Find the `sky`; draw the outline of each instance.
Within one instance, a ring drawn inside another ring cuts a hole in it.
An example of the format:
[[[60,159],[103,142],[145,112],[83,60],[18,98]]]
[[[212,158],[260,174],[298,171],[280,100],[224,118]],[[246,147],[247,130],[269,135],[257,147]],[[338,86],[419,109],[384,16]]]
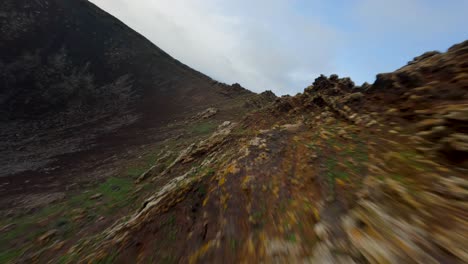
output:
[[[445,51],[452,45],[468,39],[468,0],[271,0],[90,0],[95,4],[116,17],[141,34],[175,58],[193,68],[219,81],[227,83],[238,83],[255,92],[270,90],[279,95],[300,93],[321,74],[329,75],[335,73],[343,77],[351,77],[357,85],[367,82],[372,83],[377,73],[393,71],[403,66],[414,57],[431,50]]]

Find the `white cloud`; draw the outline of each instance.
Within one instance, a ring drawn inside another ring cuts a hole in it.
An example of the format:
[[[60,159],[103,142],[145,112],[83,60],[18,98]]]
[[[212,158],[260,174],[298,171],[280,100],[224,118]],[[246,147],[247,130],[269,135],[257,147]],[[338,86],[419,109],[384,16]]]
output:
[[[238,82],[250,89],[257,92],[270,89],[279,94],[294,93],[301,90],[315,78],[317,74],[322,72],[333,73],[333,50],[337,37],[334,30],[312,19],[305,19],[299,16],[290,7],[290,1],[282,0],[269,1],[265,0],[254,1],[244,0],[235,1],[203,0],[91,0],[96,4],[144,35],[158,46],[182,62],[220,81],[230,83]]]
[[[431,1],[425,0],[394,0],[390,1],[384,0],[361,0],[356,3],[354,10],[351,13],[364,27],[376,34],[384,35],[393,34],[408,35],[419,38],[432,36],[436,34],[448,34],[459,31],[468,21],[468,1],[464,0]]]
[[[340,35],[346,39],[347,46],[341,48],[337,63],[339,71],[344,72],[352,76],[356,83],[361,83],[365,81],[372,82],[377,73],[393,71],[403,66],[414,57],[428,51],[435,50],[444,51],[452,45],[468,38],[468,31],[464,25],[468,25],[468,0],[450,0],[446,1],[426,0],[355,0],[344,18],[350,22],[350,30]]]
[[[239,82],[245,87],[257,92],[270,89],[279,94],[295,94],[311,83],[320,74],[330,74],[349,75],[359,83],[366,81],[372,82],[375,75],[380,72],[392,71],[403,65],[409,60],[427,50],[444,49],[468,36],[466,28],[468,21],[468,0],[437,1],[433,0],[365,0],[343,1],[293,0],[90,0],[141,33],[175,58],[217,80],[228,83]]]

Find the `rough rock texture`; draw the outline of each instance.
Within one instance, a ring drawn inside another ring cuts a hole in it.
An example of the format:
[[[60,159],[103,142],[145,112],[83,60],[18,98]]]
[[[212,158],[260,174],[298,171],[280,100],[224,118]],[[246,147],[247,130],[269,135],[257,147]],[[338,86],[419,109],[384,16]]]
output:
[[[245,107],[261,108],[266,106],[270,103],[276,100],[277,96],[272,92],[268,90],[268,91],[263,92],[254,97],[253,97],[245,102]]]
[[[211,107],[203,111],[198,113],[198,114],[193,117],[194,120],[205,119],[209,118],[217,114],[218,113],[218,109]]]
[[[99,243],[93,240],[75,252],[93,252],[86,261],[108,259],[113,249],[120,248],[118,260],[125,261],[138,257],[142,261],[154,256],[157,260],[169,255],[179,262],[200,263],[220,261],[282,263],[464,263],[468,261],[466,248],[468,183],[466,176],[467,130],[465,86],[459,85],[466,80],[458,77],[466,72],[466,44],[459,44],[445,53],[431,53],[417,58],[407,66],[393,73],[380,76],[372,86],[356,87],[349,78],[320,76],[302,95],[278,97],[274,103],[250,115],[238,124],[224,123],[208,138],[192,144],[184,149],[164,173],[175,177],[143,205],[131,218],[104,232],[105,238]],[[443,82],[457,79],[456,85],[452,85],[453,93],[464,96],[448,97],[444,94],[422,99],[411,96],[434,85],[434,78]],[[164,223],[169,215],[173,215],[177,237],[167,245],[153,242],[164,236],[168,227]],[[424,67],[441,70],[442,76],[434,77],[436,71],[425,77],[426,72],[417,72]],[[440,64],[457,65],[448,75]]]
[[[54,114],[69,113],[66,118],[68,122],[84,115],[122,114],[129,110],[137,110],[161,115],[173,113],[200,103],[209,104],[229,97],[234,98],[250,92],[236,84],[230,86],[219,83],[179,62],[119,21],[85,0],[58,0],[19,1],[5,0],[0,9],[0,26],[1,73],[0,78],[3,88],[0,92],[0,111],[2,120],[21,118],[34,119]]]
[[[166,131],[171,137],[157,145],[155,154],[128,160],[132,170],[120,170],[96,188],[65,197],[58,191],[54,196],[29,196],[40,201],[27,212],[1,221],[0,247],[3,259],[24,263],[44,262],[73,263],[348,263],[467,263],[468,203],[468,41],[454,46],[444,53],[434,52],[425,53],[394,72],[377,75],[376,83],[356,86],[350,78],[320,76],[301,95],[276,97],[269,92],[253,96],[235,97],[246,93],[239,84],[229,85],[211,82],[212,87],[223,87],[221,95],[229,99],[229,107],[206,104],[168,126]],[[4,32],[14,32],[14,27],[32,27],[31,17],[18,14],[18,24],[1,27]],[[240,109],[255,110],[244,116],[236,115]],[[49,2],[57,7],[72,1]],[[43,211],[34,212],[37,206],[49,204]],[[199,100],[195,91],[190,99]],[[11,8],[14,3],[8,1],[6,7]],[[46,3],[38,0],[31,5]],[[134,164],[144,164],[143,169]],[[82,1],[72,2],[89,5]],[[26,197],[21,203],[28,204]]]
[[[0,177],[11,176],[7,182],[23,177],[31,181],[29,172],[62,167],[62,156],[84,151],[107,152],[111,148],[115,155],[125,150],[116,150],[118,140],[127,141],[144,141],[149,131],[159,129],[176,120],[182,119],[211,107],[225,113],[223,118],[230,114],[241,115],[251,108],[244,108],[245,101],[258,96],[237,84],[229,85],[217,82],[207,76],[188,67],[170,56],[139,34],[86,0],[5,0],[0,7],[0,153]],[[46,178],[50,176],[41,175],[34,178]]]

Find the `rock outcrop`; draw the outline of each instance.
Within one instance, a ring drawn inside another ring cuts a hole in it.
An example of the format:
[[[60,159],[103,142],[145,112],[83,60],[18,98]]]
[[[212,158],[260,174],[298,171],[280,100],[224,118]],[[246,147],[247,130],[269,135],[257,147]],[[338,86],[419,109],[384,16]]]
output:
[[[119,161],[110,151],[103,161],[119,168],[107,171],[98,165],[90,167],[97,173],[108,172],[111,178],[93,189],[78,193],[23,197],[23,203],[36,199],[32,206],[19,208],[20,213],[2,222],[0,244],[2,260],[24,263],[48,262],[59,263],[163,263],[419,263],[467,263],[468,141],[468,42],[457,44],[445,52],[429,52],[417,57],[395,72],[378,74],[375,83],[358,86],[349,78],[320,75],[301,95],[277,97],[270,91],[255,95],[238,84],[228,85],[214,81],[184,66],[121,25],[117,26],[99,16],[100,11],[86,1],[7,1],[3,8],[8,11],[19,9],[17,13],[0,13],[0,20],[17,21],[0,27],[10,44],[32,36],[42,45],[47,38],[39,35],[42,26],[50,24],[60,37],[64,27],[70,26],[73,38],[63,43],[70,51],[70,65],[76,66],[81,55],[85,63],[90,54],[72,55],[82,49],[70,41],[82,36],[107,56],[100,66],[110,71],[94,84],[126,87],[137,93],[154,89],[142,106],[153,105],[158,97],[173,108],[183,101],[188,102],[179,113],[163,128],[145,130],[147,123],[137,123],[127,141],[116,135],[111,139],[129,148]],[[89,76],[96,66],[71,68],[81,84],[94,83]],[[37,56],[56,65],[68,65],[61,56],[46,54],[40,49]],[[13,50],[14,60],[34,61],[35,54],[24,54],[24,46]],[[29,13],[35,9],[46,12],[51,21]],[[140,140],[146,136],[152,141],[136,146],[130,145],[131,140]],[[114,35],[128,40],[128,44],[107,40]],[[117,77],[128,72],[132,73],[134,83]],[[74,7],[69,18],[61,11],[66,5]],[[157,109],[132,109],[140,113],[155,114]],[[162,130],[170,136],[152,143]],[[10,62],[0,63],[12,74]],[[68,159],[63,173],[76,161]],[[142,90],[132,90],[137,79]],[[58,203],[38,212],[38,207]],[[25,103],[20,100],[4,109]],[[14,93],[9,92],[5,98],[16,98]],[[76,34],[79,25],[87,30]],[[126,65],[129,60],[139,65]],[[58,38],[54,33],[51,42]]]

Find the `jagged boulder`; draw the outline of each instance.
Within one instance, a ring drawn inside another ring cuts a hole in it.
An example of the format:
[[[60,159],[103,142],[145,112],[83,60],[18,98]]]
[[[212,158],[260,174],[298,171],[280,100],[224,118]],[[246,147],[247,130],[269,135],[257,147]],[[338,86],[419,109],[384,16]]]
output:
[[[253,96],[244,103],[244,107],[251,108],[261,108],[266,106],[270,104],[275,101],[277,97],[272,91],[268,90]]]
[[[197,157],[206,153],[218,147],[223,143],[226,138],[232,131],[237,124],[229,121],[226,121],[219,125],[217,129],[208,139],[204,140],[192,145],[182,154],[178,160],[183,163],[187,163],[193,161]]]
[[[441,142],[443,143],[440,150],[451,153],[452,152],[463,152],[468,153],[468,134],[456,133],[444,138]]]
[[[455,121],[468,122],[468,108],[464,108],[466,109],[461,109],[451,112],[450,112],[444,116],[446,119]]]
[[[430,52],[426,52],[423,54],[414,58],[412,61],[408,62],[408,65],[415,64],[422,61],[435,55],[441,54],[441,52],[437,51],[428,51]]]
[[[195,115],[192,119],[196,120],[203,119],[207,119],[217,114],[218,113],[218,109],[213,107],[211,107]]]
[[[355,92],[357,93],[353,93],[346,96],[342,99],[342,103],[346,103],[360,100],[364,97],[363,93],[359,92]]]
[[[274,103],[274,109],[279,112],[281,113],[285,113],[288,112],[294,108],[289,97],[285,96],[276,99]]]
[[[330,93],[330,92],[336,95],[337,94],[348,91],[354,88],[355,86],[354,82],[349,78],[347,77],[343,78],[339,78],[337,74],[332,74],[328,79],[325,75],[321,75],[317,78],[315,80],[312,86],[305,89],[309,92],[313,90],[318,91],[322,91]]]
[[[391,73],[379,73],[381,74],[377,74],[376,79],[371,89],[368,89],[368,91],[375,90],[389,90],[395,86],[396,81]]]
[[[267,90],[265,91],[261,93],[260,92],[260,96],[262,96],[262,97],[270,100],[271,101],[277,98],[277,97],[271,90]]]

